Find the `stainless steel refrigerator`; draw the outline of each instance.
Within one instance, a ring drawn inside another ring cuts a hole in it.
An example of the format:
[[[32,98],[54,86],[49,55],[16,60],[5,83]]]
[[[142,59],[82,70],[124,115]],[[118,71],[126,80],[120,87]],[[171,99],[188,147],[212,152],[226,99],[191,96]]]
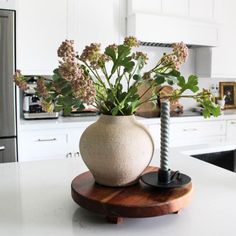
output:
[[[0,10],[0,163],[7,162],[13,162],[17,161],[17,154],[16,141],[17,137],[16,124],[16,105],[15,86],[12,79],[15,69],[15,12],[8,10]]]

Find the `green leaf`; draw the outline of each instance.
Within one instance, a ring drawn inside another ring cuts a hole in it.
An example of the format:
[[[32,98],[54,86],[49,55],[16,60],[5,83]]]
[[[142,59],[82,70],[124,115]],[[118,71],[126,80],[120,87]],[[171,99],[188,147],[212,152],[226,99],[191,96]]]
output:
[[[114,49],[110,47],[107,47],[105,50],[105,54],[111,57],[111,58],[114,64],[116,61],[116,53]]]
[[[126,62],[123,61],[121,65],[123,65],[125,67],[125,71],[129,73],[132,71],[135,65],[136,64],[132,61]]]
[[[123,45],[119,45],[118,48],[118,56],[116,60],[114,62],[111,72],[112,74],[115,73],[115,72],[118,67],[123,65],[124,67],[123,63],[127,64],[126,59],[127,61],[126,57],[130,54],[131,50],[128,46]],[[128,68],[130,68],[130,65],[128,65]],[[124,61],[125,59],[125,63]]]
[[[155,79],[156,84],[159,85],[163,84],[165,81],[165,77],[161,76],[157,76]]]
[[[61,93],[65,95],[70,94],[71,94],[71,85],[70,84],[66,84],[61,90]]]
[[[114,107],[111,111],[112,115],[115,116],[117,115],[119,111],[119,107]]]
[[[182,89],[185,85],[185,80],[183,76],[179,76],[177,79],[178,81],[177,85],[181,87]]]
[[[168,79],[167,82],[169,85],[173,85],[174,84],[173,80]]]
[[[190,75],[188,78],[187,83],[185,80],[183,76],[179,76],[177,79],[178,81],[177,85],[181,88],[181,92],[184,92],[186,90],[190,90],[194,93],[195,93],[199,90],[198,83],[198,77],[194,75]]]
[[[173,70],[168,73],[166,74],[168,75],[176,77],[178,77],[182,74],[180,72],[176,70]]]
[[[129,55],[131,51],[130,47],[129,47],[125,45],[119,45],[118,48],[118,58],[121,59],[122,59],[128,56]]]
[[[141,75],[137,74],[136,73],[133,77],[134,80],[137,81],[142,79]]]

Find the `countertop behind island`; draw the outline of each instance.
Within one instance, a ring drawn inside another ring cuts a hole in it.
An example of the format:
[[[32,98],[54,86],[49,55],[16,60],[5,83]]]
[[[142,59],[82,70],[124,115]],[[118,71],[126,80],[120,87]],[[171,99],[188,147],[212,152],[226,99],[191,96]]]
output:
[[[235,221],[236,215],[236,208],[234,204],[236,197],[236,177],[235,173],[220,168],[190,157],[189,154],[213,148],[209,146],[191,147],[172,149],[170,155],[170,162],[172,170],[178,170],[192,177],[194,191],[192,201],[188,207],[176,214],[157,217],[137,219],[125,219],[123,224],[117,225],[108,224],[103,217],[87,211],[81,208],[72,200],[70,190],[70,185],[73,178],[87,169],[82,160],[83,159],[73,158],[65,160],[53,160],[18,163],[0,164],[0,235],[9,236],[48,236],[55,235],[60,236],[95,235],[126,235],[175,236],[224,235],[231,236],[235,235],[236,227]],[[158,150],[151,165],[159,165]],[[225,144],[220,147],[227,149],[235,148],[236,145]]]
[[[62,116],[57,119],[47,119],[25,120],[21,119],[19,122],[19,131],[25,130],[36,129],[46,129],[54,127],[61,128],[65,128],[82,127],[87,126],[91,124],[96,121],[99,117],[99,115],[95,115],[97,116],[74,117],[62,117]],[[177,116],[171,117],[170,122],[173,123],[196,122],[200,121],[219,120],[229,120],[236,119],[236,112],[235,108],[230,110],[226,110],[222,111],[222,114],[218,117],[205,118],[199,113],[198,112],[186,111],[184,113]],[[143,123],[144,124],[160,124],[160,117],[147,118],[139,116],[136,116],[137,120]]]

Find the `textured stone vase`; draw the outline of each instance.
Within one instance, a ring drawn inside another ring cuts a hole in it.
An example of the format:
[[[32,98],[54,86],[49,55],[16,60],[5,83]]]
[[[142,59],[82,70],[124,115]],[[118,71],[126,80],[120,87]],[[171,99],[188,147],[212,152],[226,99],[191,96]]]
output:
[[[138,178],[149,164],[153,156],[154,150],[154,142],[148,130],[141,124],[136,121],[135,116],[119,116],[101,115],[99,119],[85,130],[80,139],[80,149],[81,155],[85,163],[93,175],[97,183],[108,186],[123,186],[130,185],[136,182]]]

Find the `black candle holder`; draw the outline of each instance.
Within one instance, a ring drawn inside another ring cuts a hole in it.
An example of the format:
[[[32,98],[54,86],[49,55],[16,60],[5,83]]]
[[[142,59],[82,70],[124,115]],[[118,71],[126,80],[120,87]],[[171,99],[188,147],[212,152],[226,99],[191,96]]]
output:
[[[146,184],[153,187],[158,188],[168,189],[175,188],[184,187],[182,186],[186,185],[191,182],[191,178],[188,176],[178,171],[170,171],[172,170],[164,171],[160,169],[158,170],[160,171],[150,172],[145,174],[141,176],[141,180]]]

